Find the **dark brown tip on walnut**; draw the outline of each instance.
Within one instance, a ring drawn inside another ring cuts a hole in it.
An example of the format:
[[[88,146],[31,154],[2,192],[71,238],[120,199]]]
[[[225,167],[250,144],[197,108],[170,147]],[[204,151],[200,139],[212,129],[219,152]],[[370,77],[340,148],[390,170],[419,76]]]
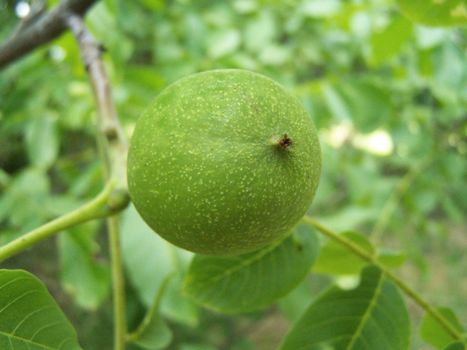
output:
[[[283,149],[286,150],[290,147],[293,143],[292,139],[289,137],[287,133],[284,133],[282,137],[277,141],[277,145]]]

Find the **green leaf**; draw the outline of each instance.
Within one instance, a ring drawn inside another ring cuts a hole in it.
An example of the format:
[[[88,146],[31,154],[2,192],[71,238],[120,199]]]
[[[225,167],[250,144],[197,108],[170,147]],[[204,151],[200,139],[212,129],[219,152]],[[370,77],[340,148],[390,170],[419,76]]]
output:
[[[21,270],[0,270],[0,349],[28,349],[69,350],[80,349],[75,331],[46,288],[38,279],[28,272]]]
[[[128,340],[133,343],[136,344],[145,349],[156,350],[166,348],[170,343],[172,339],[172,332],[160,315],[160,307],[162,296],[165,292],[168,284],[173,275],[169,275],[163,282],[163,283],[156,295],[152,306],[135,332],[129,335]]]
[[[92,12],[91,10],[87,17],[87,23],[92,30],[99,39],[100,40],[105,43],[106,47],[109,51],[114,63],[124,62],[126,60],[130,57],[134,49],[135,43],[129,40],[125,34],[120,28],[112,11],[105,2],[100,2],[95,5]]]
[[[260,309],[272,303],[289,292],[306,276],[318,253],[318,244],[317,237],[308,225],[300,224],[294,230],[294,234],[284,240],[252,253],[233,257],[218,257],[197,255],[193,260],[186,277],[184,291],[195,300],[208,308],[228,313],[245,312]]]
[[[304,312],[304,305],[309,305],[315,290],[312,289],[312,282],[319,285],[320,291],[327,281],[322,281],[327,277],[323,277],[318,275],[311,275],[306,278],[296,287],[278,302],[278,306],[282,314],[289,320],[295,322]]]
[[[209,57],[215,58],[219,58],[227,55],[234,52],[237,49],[241,42],[241,38],[240,34],[237,30],[232,29],[213,33],[211,37],[209,37],[208,49],[208,53]]]
[[[42,224],[48,219],[50,214],[46,205],[49,199],[50,193],[50,187],[49,180],[45,171],[37,168],[28,167],[17,175],[0,197],[0,221],[7,220],[16,230],[25,232],[34,228]]]
[[[425,314],[420,326],[420,334],[423,340],[439,349],[442,349],[452,342],[456,340],[448,333],[446,331],[431,315]],[[441,307],[436,309],[450,324],[462,334],[463,329],[456,315],[450,308]]]
[[[346,121],[351,120],[351,112],[350,108],[344,99],[344,98],[338,90],[338,86],[327,83],[322,83],[322,92],[328,108],[330,112],[336,120]]]
[[[356,289],[345,291],[333,286],[319,297],[308,309],[287,335],[280,349],[285,350],[312,349],[356,349],[401,350],[407,349],[409,344],[410,325],[407,311],[403,300],[396,286],[382,274],[380,270],[373,266],[369,266],[362,273],[361,283]]]
[[[370,223],[374,220],[375,214],[375,210],[371,208],[357,205],[353,205],[345,207],[341,210],[336,210],[333,214],[320,217],[320,221],[325,225],[331,228],[336,231],[348,231],[364,224]],[[352,182],[352,185],[355,185],[355,182]]]
[[[368,263],[338,243],[332,240],[328,240],[321,249],[317,260],[313,267],[313,271],[317,273],[340,275],[346,275],[359,274],[362,268],[368,264]],[[365,236],[354,232],[345,232],[341,235],[351,241],[370,254],[375,254],[374,248]]]
[[[310,0],[303,2],[300,8],[300,12],[307,16],[314,18],[328,18],[334,16],[339,10],[342,4],[339,0],[329,0],[325,1],[315,0]]]
[[[196,344],[181,344],[179,350],[217,350],[216,348],[205,344],[200,345]]]
[[[107,298],[110,290],[110,272],[108,266],[101,261],[98,261],[95,256],[99,249],[94,239],[94,237],[97,232],[97,225],[90,223],[67,230],[69,232],[59,235],[58,242],[61,272],[61,282],[67,292],[72,295],[78,305],[86,309],[93,310],[97,309],[102,302]]]
[[[317,261],[313,267],[313,272],[325,274],[338,275],[354,275],[359,274],[362,268],[366,266],[368,262],[357,256],[344,247],[340,244],[332,240],[328,240],[322,247]],[[351,241],[375,257],[379,262],[385,266],[392,268],[401,266],[406,261],[406,254],[402,251],[379,247],[376,249],[366,236],[356,232],[348,231],[341,235]]]
[[[451,42],[447,41],[437,52],[434,57],[434,62],[435,66],[433,76],[436,86],[436,93],[446,99],[451,98],[449,92],[465,91],[464,87],[466,86],[467,76],[467,71],[465,63],[465,53],[461,48]],[[447,89],[447,92],[442,91]]]
[[[136,289],[144,305],[149,308],[152,305],[154,296],[157,292],[165,278],[178,269],[178,263],[186,259],[187,253],[175,247],[158,236],[152,229],[147,226],[136,211],[132,205],[123,213],[122,224],[122,254],[129,278],[132,284]]]
[[[466,350],[466,344],[461,342],[462,341],[459,341],[452,343],[445,347],[443,350]]]
[[[280,45],[270,45],[264,47],[259,56],[259,60],[266,65],[281,65],[286,63],[290,58],[290,53],[287,49]]]
[[[122,214],[122,253],[129,280],[130,280],[143,304],[149,309],[153,303],[153,299],[167,276],[175,273],[179,275],[184,273],[192,254],[176,247],[164,240],[145,224],[132,205]],[[161,312],[170,319],[192,326],[198,323],[198,307],[194,302],[182,296],[179,278],[172,279],[161,303]]]
[[[56,118],[50,115],[43,116],[37,116],[31,120],[26,131],[26,140],[28,155],[31,163],[41,168],[46,169],[52,165],[58,154],[59,144],[59,140],[57,132]]]
[[[396,16],[392,21],[382,32],[378,32],[373,35],[371,39],[372,53],[372,62],[377,65],[381,64],[391,58],[399,52],[404,44],[410,37],[412,33],[412,23],[402,16]]]
[[[339,81],[331,85],[327,84],[323,84],[323,92],[329,111],[335,119],[344,121],[351,120],[359,131],[364,132],[370,132],[382,126],[393,115],[393,107],[389,93],[383,84],[378,83],[374,81],[358,79],[354,80]]]
[[[379,247],[377,253],[377,258],[379,262],[388,267],[392,267],[393,268],[401,266],[405,261],[406,261],[407,257],[406,253],[402,251],[390,249],[382,247],[383,248]]]
[[[412,20],[430,26],[448,26],[463,25],[467,24],[467,5],[465,0],[445,0],[441,1],[437,0],[398,0],[399,4],[403,13],[407,15]]]
[[[198,325],[199,317],[199,306],[190,299],[185,296],[182,291],[184,276],[180,273],[170,280],[170,281],[161,303],[161,311],[167,318],[189,326],[194,327]]]
[[[10,177],[6,171],[0,168],[0,190],[3,190],[4,187],[6,187],[10,180]]]
[[[151,317],[151,318],[144,331],[137,340],[134,341],[134,343],[143,348],[153,350],[166,348],[170,343],[172,339],[172,333],[170,329],[167,325],[165,321],[158,315]]]
[[[260,52],[266,45],[270,45],[276,35],[277,26],[276,28],[275,24],[275,19],[272,13],[266,10],[258,13],[253,19],[248,22],[244,31],[244,42],[247,50],[256,53]]]

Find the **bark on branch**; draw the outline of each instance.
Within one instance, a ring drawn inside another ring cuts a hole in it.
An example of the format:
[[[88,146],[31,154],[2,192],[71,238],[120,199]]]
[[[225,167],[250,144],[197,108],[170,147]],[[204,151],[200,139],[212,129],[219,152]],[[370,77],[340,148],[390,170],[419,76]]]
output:
[[[97,119],[100,131],[97,136],[102,156],[105,162],[104,170],[107,181],[117,181],[117,202],[127,205],[129,201],[126,179],[126,164],[127,144],[117,114],[111,93],[111,89],[101,56],[104,50],[102,45],[98,43],[86,27],[82,17],[76,14],[70,14],[65,21],[73,33],[79,45],[82,58],[93,88],[98,109]],[[127,332],[125,310],[125,286],[120,243],[118,218],[111,217],[107,219],[108,227],[112,269],[113,300],[114,310],[114,350],[124,350]]]
[[[16,30],[14,30],[12,36],[0,46],[0,68],[4,67],[38,47],[53,40],[61,34],[67,29],[67,17],[71,13],[83,16],[86,12],[96,0],[62,0],[58,5],[48,12],[39,15],[32,23],[24,25],[20,22],[20,27]]]
[[[99,43],[95,39],[86,27],[81,16],[71,13],[65,21],[73,33],[79,45],[82,58],[92,86],[93,88],[98,109],[98,122],[101,134],[104,138],[104,145],[106,161],[107,177],[112,177],[116,179],[119,184],[119,188],[126,189],[126,165],[127,143],[119,121],[114,103],[112,97],[110,85],[101,56],[104,51],[104,47]]]

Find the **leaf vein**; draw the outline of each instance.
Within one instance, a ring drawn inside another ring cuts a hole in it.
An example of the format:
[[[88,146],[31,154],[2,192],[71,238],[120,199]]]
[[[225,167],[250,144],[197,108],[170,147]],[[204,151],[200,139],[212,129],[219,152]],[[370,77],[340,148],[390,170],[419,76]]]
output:
[[[378,281],[376,287],[374,290],[373,297],[370,302],[367,309],[364,314],[358,326],[347,347],[348,350],[352,349],[356,341],[362,334],[363,329],[367,320],[370,319],[372,311],[376,304],[380,293],[381,293],[382,287],[383,282],[384,278],[382,273],[380,273]]]

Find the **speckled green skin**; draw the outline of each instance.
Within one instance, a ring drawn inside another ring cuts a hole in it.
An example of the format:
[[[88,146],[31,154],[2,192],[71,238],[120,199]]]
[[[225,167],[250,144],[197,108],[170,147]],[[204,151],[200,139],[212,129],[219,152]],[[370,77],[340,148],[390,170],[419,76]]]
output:
[[[193,252],[212,255],[234,255],[258,249],[285,235],[305,213],[311,202],[319,181],[321,162],[320,148],[316,131],[309,116],[297,99],[288,93],[284,88],[267,77],[246,70],[210,70],[183,78],[166,88],[138,120],[131,142],[128,158],[128,178],[130,195],[136,208],[148,225],[169,242]],[[286,132],[293,143],[285,149],[276,143]]]

